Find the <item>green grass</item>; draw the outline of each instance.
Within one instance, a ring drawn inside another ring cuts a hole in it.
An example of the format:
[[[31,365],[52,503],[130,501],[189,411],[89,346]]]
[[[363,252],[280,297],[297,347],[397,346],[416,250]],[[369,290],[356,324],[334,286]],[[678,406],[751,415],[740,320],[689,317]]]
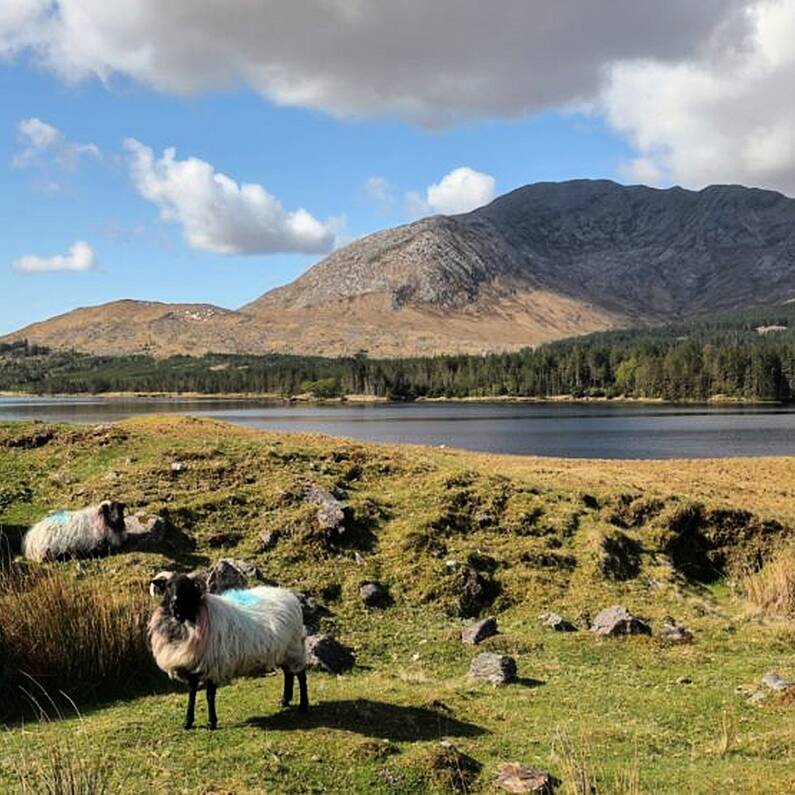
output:
[[[46,721],[10,719],[0,738],[0,791],[19,790],[21,771],[33,769],[60,742],[78,759],[105,764],[110,788],[130,792],[419,792],[442,788],[430,762],[442,737],[484,765],[472,788],[488,792],[499,762],[520,761],[548,769],[563,781],[562,791],[575,791],[575,777],[596,781],[600,792],[791,792],[795,786],[791,757],[795,737],[794,706],[774,695],[755,705],[745,694],[769,669],[795,680],[792,629],[786,623],[753,615],[738,595],[739,570],[711,586],[689,583],[668,565],[664,549],[668,517],[687,501],[700,500],[710,508],[746,508],[761,518],[792,522],[792,461],[728,461],[691,464],[563,462],[379,446],[318,437],[263,434],[207,421],[153,418],[98,430],[56,427],[53,441],[35,450],[4,446],[30,432],[31,425],[0,425],[0,494],[11,495],[0,511],[0,525],[21,527],[53,507],[75,507],[111,495],[135,508],[168,512],[180,535],[161,553],[123,553],[106,559],[53,566],[65,577],[92,578],[113,587],[144,589],[149,576],[163,567],[190,568],[227,555],[253,559],[266,576],[316,595],[332,611],[322,624],[357,651],[359,667],[340,678],[310,672],[310,714],[279,710],[280,678],[239,680],[218,693],[219,731],[206,731],[201,700],[196,730],[181,730],[185,693],[156,687],[145,677],[121,699],[104,693],[103,700],[68,691],[82,714]],[[446,561],[480,560],[488,556],[499,591],[481,613],[498,615],[501,633],[481,647],[512,654],[518,660],[520,682],[500,689],[469,682],[465,674],[475,650],[458,641],[460,602]],[[668,648],[654,637],[599,641],[587,632],[559,635],[541,626],[537,614],[552,607],[568,617],[621,602],[657,625],[669,613],[694,630],[696,643]],[[339,488],[352,506],[354,537],[348,544],[330,545],[315,530],[312,513],[297,495],[306,481]],[[620,532],[638,543],[641,570],[626,582],[609,579],[600,567],[601,539]],[[629,530],[610,523],[626,494],[658,495],[664,507]],[[357,598],[359,583],[375,576],[388,584],[396,605],[385,611],[366,611]],[[260,552],[259,535],[265,529],[280,534],[275,549]],[[790,535],[786,527],[764,552],[771,557]],[[600,508],[585,507],[583,491],[598,497]],[[53,694],[65,715],[75,715],[63,697]],[[185,472],[171,474],[172,460],[186,461]],[[217,545],[231,531],[227,547]]]

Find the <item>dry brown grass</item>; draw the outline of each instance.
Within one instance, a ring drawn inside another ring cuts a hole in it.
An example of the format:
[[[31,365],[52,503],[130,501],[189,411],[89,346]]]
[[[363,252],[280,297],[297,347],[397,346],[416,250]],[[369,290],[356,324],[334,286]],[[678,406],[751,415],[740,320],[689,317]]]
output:
[[[107,686],[121,687],[133,677],[141,677],[151,670],[151,656],[147,648],[146,625],[149,606],[145,594],[136,594],[125,588],[116,588],[89,578],[73,578],[54,567],[33,573],[10,570],[0,571],[0,657],[5,662],[0,669],[0,684],[5,692],[29,693],[31,679],[50,692],[63,691],[69,693],[104,690]]]
[[[747,600],[753,609],[764,614],[778,617],[795,618],[795,547],[788,547],[782,551],[759,571],[742,579],[742,589]]]

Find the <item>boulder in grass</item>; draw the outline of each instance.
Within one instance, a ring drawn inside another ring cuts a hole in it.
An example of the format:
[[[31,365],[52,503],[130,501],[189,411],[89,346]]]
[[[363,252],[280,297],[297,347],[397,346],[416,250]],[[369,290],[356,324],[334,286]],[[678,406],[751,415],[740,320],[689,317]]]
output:
[[[517,668],[516,662],[512,656],[486,652],[478,655],[472,660],[468,674],[470,679],[487,681],[495,685],[504,685],[516,680]]]
[[[366,607],[375,608],[384,608],[389,606],[393,602],[386,587],[378,582],[371,581],[362,584],[359,591],[361,600]]]
[[[679,625],[674,622],[668,622],[663,625],[659,632],[659,637],[667,643],[676,644],[687,644],[693,642],[693,633],[686,627]]]
[[[606,637],[614,637],[640,634],[651,635],[651,628],[647,622],[631,613],[625,608],[621,606],[614,606],[602,610],[597,614],[592,623],[591,630],[595,635]]]
[[[330,634],[309,635],[305,641],[306,657],[307,663],[311,668],[319,669],[332,674],[338,674],[350,669],[355,663],[355,656],[352,650],[340,643]]]
[[[577,626],[564,618],[559,614],[552,612],[547,613],[543,613],[540,617],[543,625],[559,632],[573,632],[577,631]]]
[[[125,518],[125,525],[126,533],[124,546],[129,549],[140,551],[150,551],[155,550],[163,543],[166,533],[166,522],[161,516],[140,512]]]
[[[495,617],[491,616],[482,620],[476,622],[462,629],[461,634],[461,640],[465,643],[473,645],[477,645],[488,638],[498,634],[497,621]]]
[[[554,795],[555,787],[559,782],[549,772],[520,763],[502,763],[496,767],[496,779],[494,783],[496,788],[510,793],[537,793],[541,795]]]
[[[206,576],[206,585],[208,593],[219,594],[229,590],[252,588],[253,581],[261,579],[260,572],[255,565],[247,561],[225,558],[218,561],[208,572]]]
[[[332,537],[342,535],[345,531],[344,522],[346,505],[335,497],[326,489],[316,485],[310,485],[305,492],[305,499],[318,507],[316,515],[318,524],[321,530]]]
[[[767,672],[762,678],[762,684],[773,690],[782,691],[786,691],[793,687],[793,683],[774,672]]]

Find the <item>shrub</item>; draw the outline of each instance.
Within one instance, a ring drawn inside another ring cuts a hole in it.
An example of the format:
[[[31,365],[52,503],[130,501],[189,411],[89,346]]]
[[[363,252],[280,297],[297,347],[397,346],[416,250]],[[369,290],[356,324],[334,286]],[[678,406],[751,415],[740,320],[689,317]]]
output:
[[[747,600],[753,608],[767,614],[795,618],[795,548],[790,547],[783,550],[760,570],[744,578],[741,584]]]

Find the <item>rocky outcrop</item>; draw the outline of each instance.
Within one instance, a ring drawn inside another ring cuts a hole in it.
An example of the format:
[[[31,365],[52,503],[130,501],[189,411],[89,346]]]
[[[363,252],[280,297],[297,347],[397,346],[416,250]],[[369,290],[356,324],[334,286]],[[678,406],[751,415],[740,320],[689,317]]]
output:
[[[652,630],[647,622],[631,613],[625,608],[621,606],[614,606],[600,611],[594,619],[590,629],[595,635],[606,637],[612,637],[641,634],[650,635]]]
[[[470,679],[487,681],[495,685],[502,685],[507,684],[515,680],[517,672],[516,660],[511,656],[488,652],[484,652],[476,656],[471,663],[468,674]]]

